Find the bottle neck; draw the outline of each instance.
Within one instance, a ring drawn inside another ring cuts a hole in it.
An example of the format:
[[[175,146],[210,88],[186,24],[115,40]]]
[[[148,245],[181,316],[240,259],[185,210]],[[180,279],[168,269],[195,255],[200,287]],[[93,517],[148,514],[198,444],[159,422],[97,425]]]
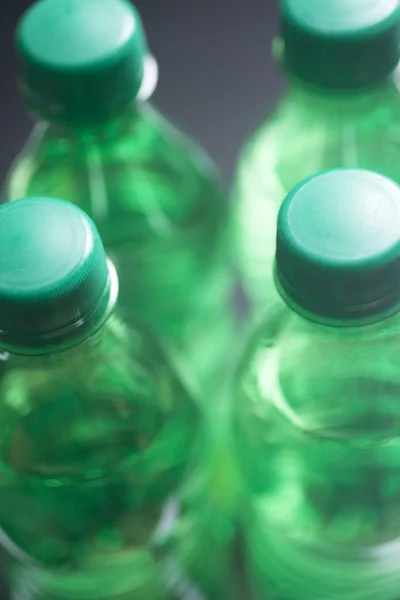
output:
[[[381,110],[382,105],[386,105],[396,98],[398,102],[399,95],[400,69],[386,79],[376,85],[354,90],[333,90],[312,86],[293,77],[289,77],[290,87],[285,99],[285,103],[294,103],[298,107],[302,107],[309,112],[311,111],[315,114],[322,113],[335,113],[339,117],[344,114],[347,115],[359,115],[360,112]]]
[[[132,123],[138,119],[143,109],[143,102],[135,101],[123,111],[106,119],[96,122],[81,123],[61,122],[54,120],[48,120],[44,117],[42,120],[50,126],[53,133],[63,138],[87,140],[89,143],[94,140],[98,143],[104,143],[116,138],[124,134],[127,128],[132,126]]]

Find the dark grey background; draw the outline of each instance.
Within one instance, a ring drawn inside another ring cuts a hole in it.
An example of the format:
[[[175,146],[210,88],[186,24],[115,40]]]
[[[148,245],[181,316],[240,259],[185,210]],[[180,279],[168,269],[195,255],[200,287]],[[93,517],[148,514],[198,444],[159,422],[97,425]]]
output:
[[[163,112],[199,140],[218,163],[227,183],[231,179],[238,150],[242,141],[272,108],[283,88],[283,81],[271,57],[271,40],[277,29],[277,0],[137,0],[136,4],[142,16],[151,48],[159,61],[160,79],[153,101]],[[10,162],[21,147],[32,125],[19,102],[15,88],[17,66],[13,48],[13,30],[20,15],[31,4],[31,0],[1,0],[0,17],[0,57],[1,77],[0,100],[0,181],[3,179]]]
[[[200,141],[219,164],[227,184],[231,181],[238,151],[245,138],[269,112],[282,92],[284,82],[271,58],[271,40],[277,29],[277,0],[137,0],[136,4],[142,16],[151,48],[159,63],[160,79],[153,101],[165,114]],[[17,65],[13,47],[13,31],[19,17],[30,4],[32,0],[0,0],[0,72],[1,76],[0,97],[0,181],[3,180],[12,159],[22,146],[32,125],[18,99],[15,84]],[[0,597],[4,598],[1,588],[0,581]]]

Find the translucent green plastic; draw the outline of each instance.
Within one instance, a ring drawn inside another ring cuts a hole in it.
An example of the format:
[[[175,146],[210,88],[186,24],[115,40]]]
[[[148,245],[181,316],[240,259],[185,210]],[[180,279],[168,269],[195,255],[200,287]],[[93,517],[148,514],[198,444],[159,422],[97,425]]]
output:
[[[17,159],[9,175],[5,195],[7,201],[24,196],[49,195],[66,199],[78,205],[93,218],[103,240],[106,250],[116,265],[120,282],[120,306],[126,314],[144,319],[184,357],[184,362],[203,380],[209,380],[225,354],[232,325],[232,313],[230,304],[232,280],[228,264],[225,230],[227,205],[219,185],[214,167],[204,153],[169,124],[147,104],[139,102],[114,120],[92,128],[67,129],[55,124],[38,123],[21,155]]]
[[[183,513],[180,496],[186,476],[193,475],[194,455],[198,450],[200,427],[198,408],[179,381],[158,345],[141,329],[129,327],[116,315],[110,318],[101,330],[78,346],[45,356],[26,357],[1,352],[0,357],[0,513],[1,541],[14,557],[14,564],[9,568],[13,597],[44,600],[57,599],[155,599],[172,597],[164,578],[162,561],[165,523],[169,523],[169,533],[179,539],[175,529]]]
[[[169,586],[176,591],[178,598],[200,598],[214,600],[239,600],[243,598],[241,594],[242,574],[239,556],[240,544],[237,525],[237,516],[240,510],[239,505],[243,491],[241,480],[232,448],[232,439],[227,434],[225,425],[223,434],[220,427],[210,435],[211,442],[203,455],[202,462],[196,472],[196,477],[187,478],[187,483],[181,496],[181,512],[178,521],[162,540],[161,547],[164,569],[163,574]]]
[[[399,313],[378,323],[350,327],[326,326],[308,321],[277,301],[268,324],[260,328],[241,367],[234,396],[236,452],[245,478],[247,499],[243,509],[243,525],[247,573],[253,598],[264,600],[371,600],[395,600],[400,594],[400,402]]]
[[[331,92],[305,86],[293,80],[292,86],[271,117],[257,130],[244,149],[240,159],[234,193],[234,232],[237,260],[246,282],[257,311],[263,310],[272,290],[272,264],[275,250],[276,220],[279,207],[287,193],[304,178],[325,170],[342,167],[358,167],[375,171],[400,182],[400,95],[394,77],[379,86],[351,92]]]

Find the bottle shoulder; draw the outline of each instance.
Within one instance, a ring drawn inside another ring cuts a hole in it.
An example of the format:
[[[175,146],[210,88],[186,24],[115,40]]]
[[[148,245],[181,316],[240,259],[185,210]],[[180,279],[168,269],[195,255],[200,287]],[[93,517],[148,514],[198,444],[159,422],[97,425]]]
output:
[[[245,188],[252,182],[253,186],[270,192],[272,198],[279,195],[279,202],[300,181],[318,172],[334,168],[353,167],[372,169],[400,182],[400,172],[398,168],[400,156],[400,95],[394,93],[376,104],[366,102],[358,108],[351,103],[329,101],[316,103],[304,101],[288,94],[277,107],[271,116],[258,127],[243,149],[238,166],[237,184]]]
[[[96,203],[107,204],[107,212],[139,215],[160,210],[173,224],[186,224],[203,212],[222,204],[223,194],[215,167],[204,151],[171,124],[149,105],[144,105],[127,117],[109,125],[108,131],[98,130],[95,135],[73,135],[69,132],[61,131],[54,125],[37,124],[22,153],[16,160],[10,171],[6,188],[7,200],[26,195],[49,195],[63,197],[78,204],[96,219]]]
[[[16,420],[24,420],[27,415],[40,415],[42,410],[50,411],[51,419],[46,425],[46,416],[40,425],[45,436],[46,426],[60,428],[65,420],[71,420],[71,427],[76,416],[78,426],[81,413],[83,420],[93,418],[93,428],[97,419],[103,421],[104,435],[112,434],[112,428],[132,427],[132,443],[142,449],[149,447],[165,427],[175,419],[185,421],[191,416],[194,429],[198,412],[197,405],[180,380],[164,351],[150,333],[141,326],[130,325],[113,315],[102,329],[77,346],[61,352],[45,356],[33,356],[27,357],[2,353],[0,365],[0,380],[1,412]]]
[[[399,313],[381,322],[363,326],[345,327],[325,326],[306,320],[283,306],[277,314],[258,329],[238,372],[235,396],[235,410],[241,423],[260,421],[258,427],[269,427],[270,422],[280,422],[290,436],[308,433],[315,435],[345,434],[350,426],[354,427],[353,435],[358,439],[370,435],[387,436],[394,424],[387,415],[392,415],[397,405],[396,397],[400,389],[400,360],[396,349],[400,338],[400,317]],[[374,433],[369,430],[370,421],[357,425],[357,418],[364,419],[365,411],[374,413],[376,429]]]
[[[165,455],[164,468],[168,469],[185,462],[182,452],[198,429],[199,413],[195,402],[181,383],[161,348],[148,334],[137,327],[129,327],[114,315],[101,330],[77,347],[49,356],[24,357],[2,353],[0,365],[0,413],[2,420],[0,447],[4,450],[0,470],[29,476],[61,480],[66,486],[69,480],[78,481],[99,477],[131,467],[147,469],[146,462],[170,440],[171,452],[179,450],[181,457]]]
[[[119,153],[119,159],[134,159],[138,156],[154,155],[162,160],[169,159],[163,153],[163,149],[167,148],[180,156],[182,160],[192,164],[194,169],[200,171],[212,171],[215,167],[204,149],[165,117],[152,105],[146,102],[134,106],[118,117],[106,123],[95,125],[89,127],[71,128],[53,123],[40,121],[35,124],[24,148],[22,154],[34,154],[49,160],[55,155],[62,156],[67,156],[73,151],[79,155],[92,146],[98,146],[98,150],[107,158],[112,159],[115,153]]]

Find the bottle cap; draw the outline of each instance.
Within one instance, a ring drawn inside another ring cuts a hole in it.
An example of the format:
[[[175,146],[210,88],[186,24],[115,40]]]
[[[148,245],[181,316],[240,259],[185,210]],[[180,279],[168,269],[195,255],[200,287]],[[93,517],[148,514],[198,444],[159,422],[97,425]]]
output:
[[[318,86],[338,89],[357,88],[377,83],[389,76],[400,60],[400,4],[398,0],[281,0],[281,33],[284,43],[283,60],[287,70],[303,81]]]
[[[50,120],[82,123],[98,121],[116,114],[132,102],[138,93],[142,83],[147,46],[141,20],[135,8],[126,0],[39,0],[23,16],[17,28],[16,39],[20,62],[21,76],[20,88],[23,96],[32,109]]]
[[[275,275],[279,290],[288,303],[306,313],[314,320],[328,319],[353,321],[362,318],[370,318],[400,310],[400,189],[394,182],[372,172],[361,170],[344,169],[326,172],[303,181],[286,197],[279,212],[278,221]]]
[[[107,261],[103,245],[94,224],[84,212],[69,202],[52,198],[37,197],[18,200],[0,206],[0,348],[11,346],[14,350],[24,349],[29,353],[67,343],[83,331],[92,330],[101,326],[115,303],[117,283],[114,268]]]

